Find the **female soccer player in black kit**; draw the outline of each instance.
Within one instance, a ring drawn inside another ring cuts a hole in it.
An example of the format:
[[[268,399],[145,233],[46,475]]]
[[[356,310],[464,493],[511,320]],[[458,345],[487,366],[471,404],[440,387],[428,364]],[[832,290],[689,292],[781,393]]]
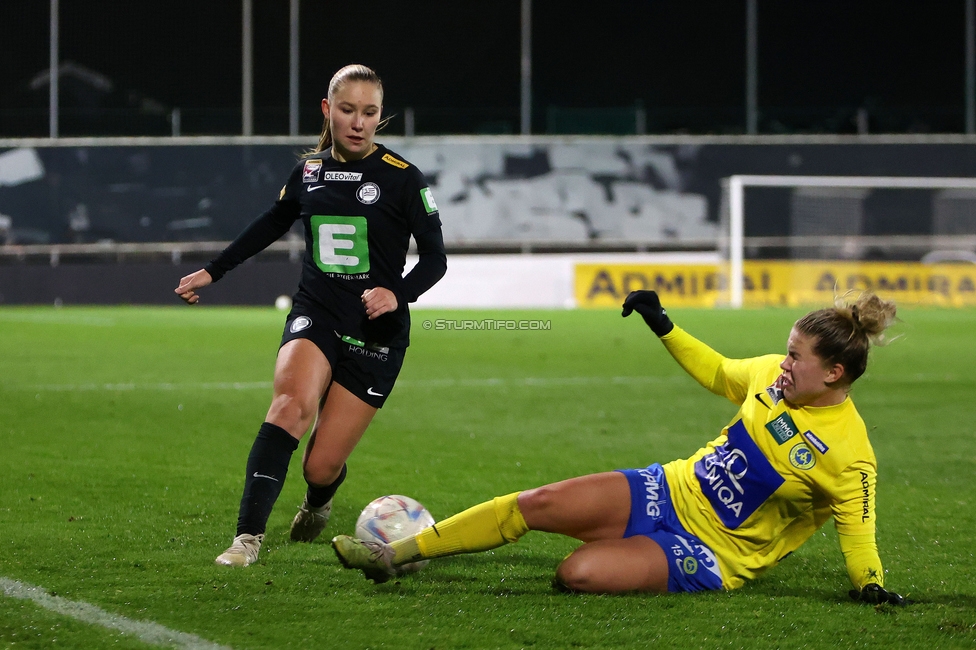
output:
[[[383,87],[376,73],[363,65],[349,65],[335,73],[323,102],[324,126],[317,148],[296,166],[274,205],[245,229],[241,235],[203,269],[181,279],[176,293],[191,306],[200,299],[196,292],[283,236],[299,218],[304,225],[306,246],[301,280],[286,322],[275,369],[272,403],[249,455],[235,540],[215,563],[230,566],[247,566],[257,560],[270,512],[281,490],[292,453],[311,426],[311,436],[302,463],[308,492],[291,525],[291,539],[311,543],[327,525],[334,494],[346,476],[346,460],[393,388],[408,344],[410,322],[408,306],[445,275],[446,261],[438,211],[421,171],[373,140],[381,118]],[[404,278],[403,273],[410,236],[416,240],[419,262]]]

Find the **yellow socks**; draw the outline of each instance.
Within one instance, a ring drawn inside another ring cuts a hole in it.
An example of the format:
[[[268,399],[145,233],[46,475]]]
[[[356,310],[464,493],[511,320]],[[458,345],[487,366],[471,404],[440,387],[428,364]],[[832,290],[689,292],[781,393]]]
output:
[[[485,551],[516,541],[529,530],[518,507],[517,492],[480,504],[437,523],[414,536],[395,541],[390,544],[395,552],[393,564],[398,565],[423,559],[466,553]]]

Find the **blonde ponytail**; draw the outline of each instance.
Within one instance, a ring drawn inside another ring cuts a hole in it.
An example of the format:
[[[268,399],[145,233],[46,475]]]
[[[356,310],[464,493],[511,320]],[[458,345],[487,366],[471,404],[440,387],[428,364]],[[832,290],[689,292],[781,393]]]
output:
[[[858,293],[849,292],[835,299],[834,307],[811,312],[796,322],[794,326],[797,331],[813,339],[812,346],[814,352],[828,365],[840,363],[845,369],[841,382],[849,386],[865,372],[871,345],[883,345],[889,342],[885,332],[896,321],[896,307],[893,302],[882,299],[870,291]]]

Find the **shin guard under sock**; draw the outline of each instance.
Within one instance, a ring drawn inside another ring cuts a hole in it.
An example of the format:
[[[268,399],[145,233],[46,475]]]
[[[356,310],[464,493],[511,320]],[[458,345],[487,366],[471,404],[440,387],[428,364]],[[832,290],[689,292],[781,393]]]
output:
[[[280,427],[265,421],[261,426],[248,457],[244,490],[240,506],[237,528],[237,534],[263,534],[270,514],[283,486],[291,457],[300,442]]]
[[[339,487],[345,479],[347,474],[347,466],[344,464],[338,477],[330,484],[326,486],[316,486],[309,483],[306,494],[306,500],[309,507],[315,509],[321,508],[332,499]]]

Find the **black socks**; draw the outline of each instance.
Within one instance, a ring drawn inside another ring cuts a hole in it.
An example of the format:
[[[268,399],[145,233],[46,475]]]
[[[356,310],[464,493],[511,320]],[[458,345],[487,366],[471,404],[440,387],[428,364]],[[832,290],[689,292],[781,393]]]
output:
[[[326,504],[335,494],[339,487],[345,479],[347,474],[347,466],[344,464],[338,477],[330,484],[326,486],[315,486],[309,483],[306,495],[307,504],[311,508],[320,508]]]
[[[283,486],[292,454],[297,448],[300,442],[281,427],[265,422],[261,426],[248,457],[244,490],[240,506],[237,534],[263,534],[270,514]],[[345,468],[339,478],[333,485],[337,488],[345,474]]]

